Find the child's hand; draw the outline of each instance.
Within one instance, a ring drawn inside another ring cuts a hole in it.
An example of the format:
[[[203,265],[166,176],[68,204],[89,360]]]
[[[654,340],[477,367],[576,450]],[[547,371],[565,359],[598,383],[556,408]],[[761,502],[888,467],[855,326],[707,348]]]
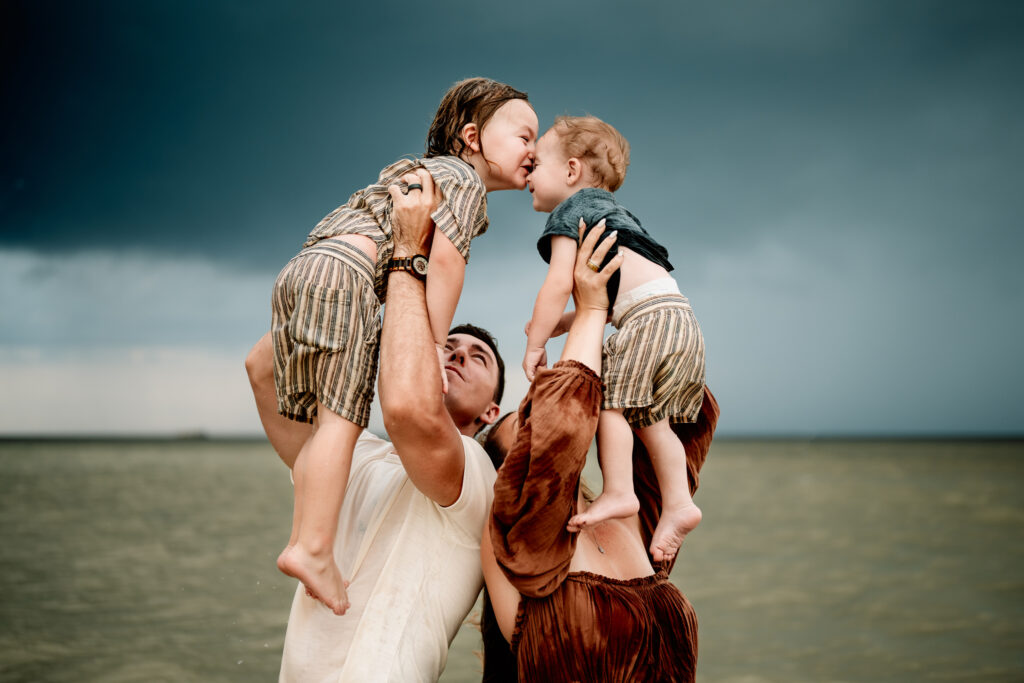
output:
[[[554,337],[560,336],[567,333],[571,327],[575,317],[575,311],[570,311],[563,314],[553,331],[551,336]]]
[[[439,362],[442,387],[442,394],[448,394],[448,382],[445,368],[447,352],[441,344],[435,343],[435,345]]]
[[[546,362],[546,351],[544,347],[528,349],[523,361],[523,368],[528,380],[532,382],[538,369],[542,369],[547,367]]]

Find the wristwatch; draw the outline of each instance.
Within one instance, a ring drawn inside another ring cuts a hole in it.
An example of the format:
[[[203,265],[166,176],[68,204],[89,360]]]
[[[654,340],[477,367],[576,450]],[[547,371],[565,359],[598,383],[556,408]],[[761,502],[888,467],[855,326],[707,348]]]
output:
[[[424,255],[414,255],[410,257],[393,258],[389,260],[386,266],[386,271],[389,273],[396,271],[406,271],[410,273],[421,280],[426,280],[429,261]]]

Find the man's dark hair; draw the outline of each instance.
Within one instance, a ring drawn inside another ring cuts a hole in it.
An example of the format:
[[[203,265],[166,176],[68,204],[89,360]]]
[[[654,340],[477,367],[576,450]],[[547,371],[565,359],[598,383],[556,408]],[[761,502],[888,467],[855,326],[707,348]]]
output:
[[[474,337],[485,343],[492,351],[496,359],[498,372],[498,380],[493,400],[500,405],[502,399],[505,381],[505,368],[503,360],[498,350],[496,342],[494,338],[488,331],[474,325],[466,324],[462,324],[454,327],[449,331],[449,335],[458,334],[463,334]]]

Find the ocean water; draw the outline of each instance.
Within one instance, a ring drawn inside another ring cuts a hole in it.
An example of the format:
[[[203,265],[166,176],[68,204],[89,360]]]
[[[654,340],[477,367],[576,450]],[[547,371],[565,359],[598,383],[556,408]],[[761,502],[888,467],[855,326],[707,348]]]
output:
[[[700,622],[700,682],[821,681],[1024,681],[1024,442],[719,441],[714,445],[696,498],[705,520],[687,541],[672,578],[694,603]],[[0,442],[0,681],[275,681],[294,582],[278,573],[273,562],[290,529],[291,489],[287,472],[265,443],[183,442]],[[455,640],[443,682],[479,681],[479,635],[467,624]]]

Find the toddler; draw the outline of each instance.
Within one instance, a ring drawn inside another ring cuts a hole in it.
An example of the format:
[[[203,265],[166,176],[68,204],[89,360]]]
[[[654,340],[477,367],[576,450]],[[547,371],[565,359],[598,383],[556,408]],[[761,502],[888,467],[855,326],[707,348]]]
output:
[[[705,370],[703,337],[688,300],[679,293],[666,252],[641,226],[637,218],[618,203],[612,193],[622,185],[629,160],[629,143],[608,123],[589,117],[560,117],[539,140],[529,183],[535,211],[551,212],[537,247],[550,266],[527,327],[527,349],[522,366],[531,382],[538,368],[546,366],[545,341],[568,330],[574,313],[563,313],[571,293],[580,223],[616,236],[615,244],[601,264],[587,263],[597,271],[620,251],[624,253],[621,267],[607,283],[611,322],[617,331],[604,342],[602,368],[606,391],[598,425],[598,449],[604,481],[603,492],[586,511],[568,520],[571,532],[606,519],[636,515],[639,504],[633,488],[632,469],[633,429],[643,442],[651,458],[662,494],[662,512],[649,549],[656,562],[673,558],[686,535],[700,523],[701,515],[689,492],[684,449],[669,424],[696,421],[703,397]]]
[[[489,79],[475,78],[456,83],[444,96],[431,126],[424,158],[403,159],[381,170],[376,183],[354,193],[346,203],[326,216],[309,235],[301,252],[284,267],[275,283],[272,301],[272,329],[275,383],[279,413],[314,426],[294,465],[295,499],[291,537],[276,562],[281,571],[302,581],[309,594],[340,615],[348,608],[346,585],[335,560],[333,545],[356,440],[368,421],[377,367],[381,303],[385,298],[388,272],[407,270],[426,281],[427,309],[440,360],[442,383],[446,386],[442,351],[461,291],[471,240],[487,230],[486,192],[524,188],[532,163],[538,121],[525,93]],[[435,226],[428,273],[425,255],[393,259],[394,243],[391,222],[392,198],[388,186],[398,185],[403,192],[424,191],[414,172],[431,174],[439,201],[432,216]]]

